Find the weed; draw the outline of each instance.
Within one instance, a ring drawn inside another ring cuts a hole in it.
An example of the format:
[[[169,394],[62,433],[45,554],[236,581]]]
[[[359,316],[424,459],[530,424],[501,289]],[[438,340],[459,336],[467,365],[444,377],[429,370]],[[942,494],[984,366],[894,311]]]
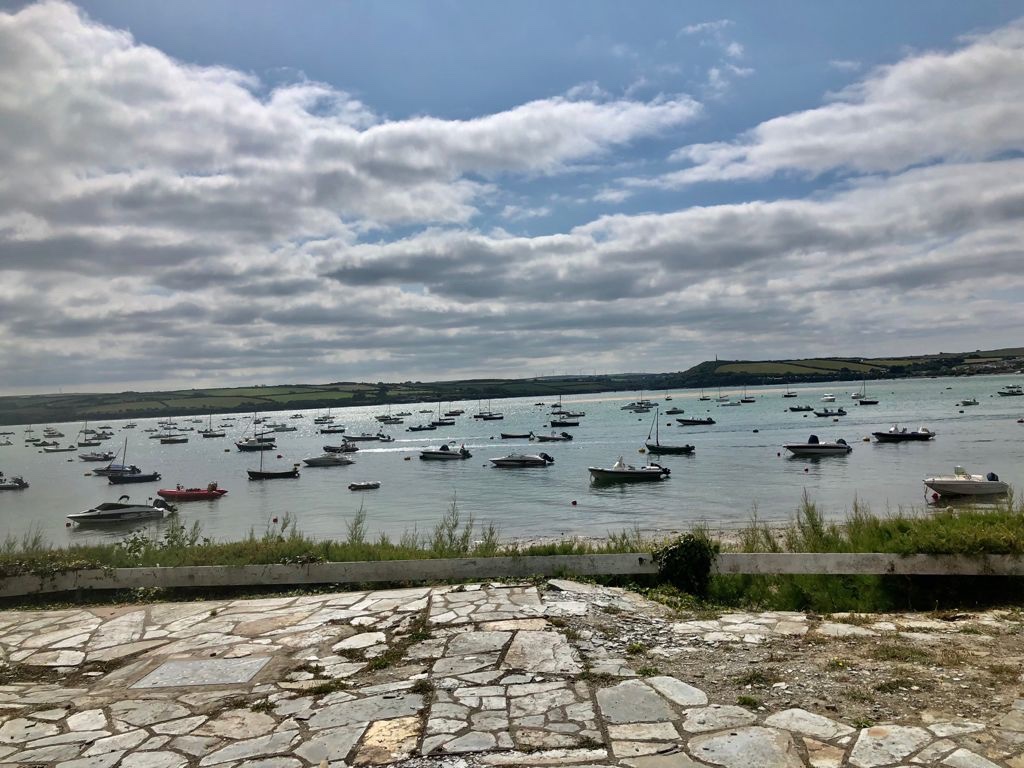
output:
[[[660,671],[657,667],[651,666],[642,666],[637,669],[637,674],[641,677],[650,677],[660,675]]]
[[[1020,665],[1008,664],[993,664],[985,667],[986,672],[1000,682],[1005,683],[1012,683],[1017,681],[1021,675],[1021,669]]]
[[[625,651],[627,655],[633,656],[643,654],[649,649],[644,643],[638,642],[633,642],[626,646]]]
[[[851,720],[851,726],[857,729],[864,729],[872,727],[874,725],[874,721],[866,717],[856,717]]]
[[[601,611],[606,614],[613,615],[617,615],[622,613],[622,609],[616,606],[612,605],[601,606]]]
[[[423,678],[414,682],[410,689],[412,693],[418,694],[426,696],[432,694],[435,688],[434,684],[429,679]]]
[[[768,668],[766,669],[754,669],[742,675],[734,677],[734,683],[739,686],[767,687],[782,680],[775,670]]]
[[[761,699],[748,695],[741,695],[737,697],[737,705],[751,709],[756,709],[762,705]]]
[[[871,649],[868,654],[872,658],[879,661],[886,661],[927,664],[934,661],[933,655],[927,651],[910,645],[891,645],[887,644],[877,646]]]
[[[828,670],[836,671],[845,670],[849,668],[849,662],[844,659],[836,657],[832,657],[826,662],[825,667]]]
[[[261,700],[250,704],[249,709],[254,712],[264,713],[268,713],[273,710],[274,706],[270,701],[266,699]]]
[[[348,683],[344,680],[335,678],[327,680],[312,687],[306,690],[306,693],[314,696],[323,695],[347,689]]]

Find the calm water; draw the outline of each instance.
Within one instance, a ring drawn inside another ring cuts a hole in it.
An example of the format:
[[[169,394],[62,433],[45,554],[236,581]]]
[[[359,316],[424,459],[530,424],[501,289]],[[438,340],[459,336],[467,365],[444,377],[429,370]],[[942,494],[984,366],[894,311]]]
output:
[[[646,393],[664,407],[680,407],[690,416],[713,416],[718,424],[707,427],[664,426],[675,417],[660,416],[662,443],[694,443],[695,456],[662,456],[659,461],[673,470],[670,479],[656,483],[599,487],[590,484],[587,466],[610,466],[620,454],[636,464],[654,415],[619,410],[638,393],[615,393],[566,399],[565,408],[586,411],[573,442],[543,444],[499,439],[499,432],[551,431],[546,425],[549,407],[535,407],[536,397],[493,401],[492,408],[505,414],[505,421],[481,422],[470,417],[481,408],[475,401],[443,405],[466,409],[456,426],[423,433],[405,433],[406,427],[432,418],[417,411],[437,404],[395,406],[392,410],[414,412],[403,424],[383,428],[397,439],[391,444],[363,443],[350,467],[302,468],[300,480],[249,481],[244,470],[259,466],[259,454],[238,452],[232,444],[252,421],[239,415],[224,439],[204,439],[192,432],[188,444],[162,445],[143,431],[158,420],[138,420],[138,429],[122,430],[124,422],[106,421],[116,434],[102,449],[119,450],[128,435],[128,462],[164,475],[159,483],[111,487],[74,453],[44,454],[24,443],[24,427],[0,427],[15,445],[0,448],[0,471],[23,475],[32,485],[25,491],[0,492],[0,533],[19,534],[39,526],[55,544],[121,536],[125,532],[66,528],[64,516],[126,493],[141,501],[163,487],[204,485],[214,479],[230,492],[218,501],[181,504],[180,517],[185,524],[201,520],[205,536],[236,540],[252,528],[261,533],[273,517],[292,512],[304,532],[319,537],[344,537],[346,523],[363,503],[371,532],[396,536],[407,530],[428,531],[456,496],[461,509],[482,522],[495,522],[504,538],[578,534],[601,535],[637,525],[646,532],[684,529],[697,519],[728,527],[744,524],[755,504],[762,519],[787,519],[805,491],[831,515],[842,516],[856,497],[878,511],[925,504],[923,476],[950,473],[955,463],[975,472],[995,471],[1018,490],[1024,488],[1024,428],[1024,398],[997,398],[996,390],[1021,378],[1012,376],[868,382],[868,394],[881,400],[880,405],[859,407],[849,398],[860,382],[799,387],[800,398],[783,399],[780,387],[748,388],[758,402],[731,408],[697,400],[699,392]],[[300,431],[278,434],[278,452],[266,452],[265,465],[285,466],[321,452],[322,444],[340,442],[342,435],[318,435],[311,411],[292,421],[289,412],[268,414],[268,421],[298,426]],[[812,431],[824,440],[843,437],[855,448],[849,456],[814,460],[788,458],[781,444],[804,441]],[[885,445],[860,442],[871,431],[887,429],[895,421],[912,428],[925,424],[939,435],[928,443]],[[548,452],[557,462],[545,469],[496,470],[487,460],[510,452]],[[447,440],[465,444],[474,454],[471,460],[444,463],[419,461],[418,450]],[[351,433],[376,432],[379,407],[335,410],[336,419]],[[832,392],[849,414],[838,422],[786,410],[793,404],[820,406],[824,392]],[[380,491],[349,492],[347,484],[357,480],[380,480]],[[69,442],[82,424],[58,424]],[[981,404],[961,409],[955,403],[973,395]],[[203,429],[181,417],[177,424]]]

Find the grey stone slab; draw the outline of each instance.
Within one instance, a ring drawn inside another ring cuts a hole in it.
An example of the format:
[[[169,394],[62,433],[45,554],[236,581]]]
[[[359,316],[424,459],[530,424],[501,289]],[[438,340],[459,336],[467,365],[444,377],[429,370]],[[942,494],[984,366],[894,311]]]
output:
[[[598,690],[597,695],[598,705],[606,721],[610,723],[662,722],[672,719],[672,712],[662,698],[644,683],[638,680],[628,680],[615,686]]]
[[[502,631],[472,631],[458,634],[450,639],[445,655],[452,657],[500,651],[512,636],[512,632]]]
[[[577,659],[575,652],[564,637],[556,632],[522,630],[516,633],[503,661],[503,667],[537,673],[576,674],[583,670]]]
[[[774,714],[765,719],[765,724],[769,726],[782,729],[825,740],[830,740],[844,736],[850,735],[854,732],[853,728],[820,715],[815,714],[802,709],[794,708]]]
[[[4,723],[0,728],[0,743],[21,743],[57,734],[59,730],[57,726],[24,718],[15,718]]]
[[[156,699],[132,699],[115,702],[111,707],[111,715],[116,720],[121,720],[136,726],[146,726],[181,718],[191,714],[188,709],[171,701]]]
[[[693,706],[702,706],[708,703],[707,695],[702,691],[673,677],[667,676],[648,677],[646,682],[662,695],[677,705],[686,707]]]
[[[760,727],[744,727],[691,739],[689,746],[690,753],[698,760],[727,768],[803,768],[804,764],[789,734],[775,729]]]
[[[317,730],[345,725],[409,716],[418,712],[424,706],[423,697],[417,694],[386,694],[347,701],[325,707],[312,716],[308,722],[310,729]]]
[[[78,758],[58,763],[56,768],[112,768],[121,758],[124,754],[123,750],[116,752],[112,752],[97,756]]]
[[[143,688],[176,687],[237,684],[247,683],[270,661],[269,657],[229,659],[176,660],[166,662],[131,687],[136,689]]]
[[[67,717],[66,723],[69,729],[73,731],[87,731],[100,730],[106,727],[106,718],[102,710],[98,709],[93,709],[76,713]]]
[[[850,754],[850,764],[858,768],[875,768],[879,766],[896,764],[913,753],[930,743],[933,739],[932,735],[922,727],[887,725],[873,727],[862,730]]]
[[[712,705],[708,707],[688,710],[682,726],[687,731],[693,733],[700,733],[720,730],[753,724],[756,719],[755,715],[742,707],[729,705]]]
[[[184,768],[188,763],[188,759],[177,753],[169,751],[139,751],[127,755],[120,764],[119,768]]]
[[[966,749],[961,748],[952,753],[943,760],[941,764],[955,768],[1000,768],[997,764]]]
[[[251,759],[271,756],[288,751],[299,738],[299,734],[292,731],[286,731],[230,744],[207,755],[200,762],[200,766],[209,766],[236,761],[246,761]]]

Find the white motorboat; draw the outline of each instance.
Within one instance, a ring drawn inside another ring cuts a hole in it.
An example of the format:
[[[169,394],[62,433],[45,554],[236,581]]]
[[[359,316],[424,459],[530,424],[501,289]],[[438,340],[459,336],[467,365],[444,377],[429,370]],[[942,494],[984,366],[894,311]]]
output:
[[[353,443],[344,441],[339,445],[323,445],[322,447],[325,452],[332,453],[343,453],[356,452],[360,449]]]
[[[79,454],[80,460],[88,462],[112,462],[115,457],[115,452],[89,452],[87,453]]]
[[[959,401],[958,405],[963,407],[966,406],[975,406],[979,405],[979,401],[975,398],[969,398]]]
[[[825,393],[821,398],[821,402],[836,402],[836,395],[829,393]]]
[[[363,433],[356,435],[346,435],[345,440],[351,442],[355,441],[366,442],[372,441],[385,442],[393,442],[394,438],[389,436],[382,432],[375,433],[377,434]]]
[[[67,515],[68,519],[79,525],[108,524],[129,521],[163,518],[165,514],[173,513],[176,509],[163,499],[149,500],[145,503],[131,503],[128,495],[122,495],[117,502],[105,502],[84,511]]]
[[[997,393],[1000,396],[1024,396],[1024,390],[1021,385],[1013,384],[1005,386],[1003,389],[998,390]]]
[[[20,476],[14,476],[6,477],[1,470],[0,473],[0,490],[22,490],[29,487],[29,483]]]
[[[471,452],[462,445],[457,451],[446,443],[436,448],[426,448],[420,452],[420,458],[424,460],[458,460],[471,458]]]
[[[992,472],[985,475],[972,475],[961,466],[956,466],[953,475],[945,476],[937,476],[924,479],[924,484],[937,494],[944,496],[989,496],[1006,494],[1009,489],[1009,485]]]
[[[335,453],[325,452],[319,456],[306,458],[302,460],[307,466],[314,467],[324,467],[349,465],[355,463],[354,460],[340,453]]]
[[[845,455],[852,452],[852,448],[844,439],[839,439],[834,442],[821,442],[817,436],[812,433],[806,443],[798,444],[785,444],[784,448],[796,456],[816,456]]]
[[[629,482],[662,480],[670,475],[670,470],[658,464],[654,463],[639,467],[626,464],[621,455],[611,468],[587,467],[593,481],[602,482]]]
[[[543,467],[548,465],[554,463],[554,459],[549,455],[543,452],[536,454],[510,454],[503,457],[489,459],[496,467],[507,468],[534,467]]]
[[[352,491],[358,491],[379,489],[381,484],[379,481],[362,481],[360,482],[353,482],[348,485],[348,489]]]
[[[570,441],[574,438],[571,434],[566,432],[556,433],[553,430],[549,435],[535,434],[531,433],[530,438],[531,441],[544,442],[561,442]]]

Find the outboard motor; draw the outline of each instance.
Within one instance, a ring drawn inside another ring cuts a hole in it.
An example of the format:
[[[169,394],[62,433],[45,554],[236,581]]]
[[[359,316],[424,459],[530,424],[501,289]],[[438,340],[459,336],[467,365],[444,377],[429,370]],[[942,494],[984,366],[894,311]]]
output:
[[[819,444],[819,439],[817,435],[811,434],[808,440],[808,444],[815,445]]]
[[[539,454],[542,459],[546,462],[550,464],[550,463],[554,463],[554,459],[549,455],[543,452]]]
[[[986,479],[989,481],[998,481],[999,479],[998,475],[994,472],[990,472],[986,475]]]
[[[845,439],[839,438],[836,442],[838,443],[836,444],[844,445],[844,446],[848,445]]]

